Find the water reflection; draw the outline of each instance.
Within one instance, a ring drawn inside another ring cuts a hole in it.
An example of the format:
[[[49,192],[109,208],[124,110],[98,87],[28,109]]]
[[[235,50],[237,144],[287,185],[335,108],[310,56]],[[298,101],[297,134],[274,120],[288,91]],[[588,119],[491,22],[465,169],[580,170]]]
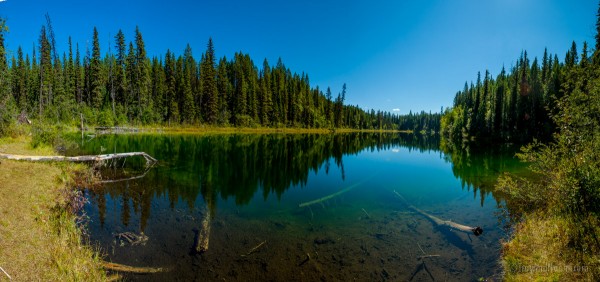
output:
[[[444,158],[452,164],[452,171],[455,177],[460,180],[463,189],[472,190],[475,198],[479,195],[483,207],[486,196],[491,194],[498,204],[503,199],[501,194],[494,191],[494,186],[499,175],[506,172],[519,175],[527,176],[529,172],[526,170],[527,164],[520,161],[515,155],[518,148],[508,145],[499,145],[495,147],[483,149],[473,148],[467,145],[454,143],[441,140],[439,148],[444,154]]]
[[[92,140],[84,145],[85,153],[99,153],[108,150],[112,153],[131,151],[144,151],[160,160],[160,164],[148,172],[143,171],[144,160],[126,160],[128,170],[120,169],[122,163],[117,163],[103,170],[102,174],[105,179],[130,179],[125,181],[104,184],[102,188],[90,192],[91,197],[98,206],[100,223],[104,224],[106,209],[106,195],[122,201],[122,223],[127,226],[131,217],[131,212],[141,215],[141,230],[145,229],[151,209],[151,202],[154,197],[167,196],[172,209],[178,200],[184,200],[190,209],[194,209],[197,197],[202,196],[212,214],[216,212],[216,200],[218,196],[223,199],[234,198],[237,205],[247,205],[257,192],[265,199],[272,195],[280,199],[285,191],[292,186],[305,186],[310,172],[318,172],[324,165],[324,170],[327,174],[332,163],[340,169],[342,179],[345,178],[343,156],[357,154],[364,150],[377,151],[390,149],[394,147],[404,147],[422,152],[435,151],[439,148],[439,137],[404,134],[349,133],[351,134],[309,134],[217,135],[201,136],[179,135],[147,135],[103,136]],[[136,180],[136,174],[143,173],[144,177]]]
[[[128,264],[135,261],[144,266],[173,266],[173,273],[152,278],[158,280],[174,276],[198,280],[198,273],[214,275],[210,280],[246,280],[250,277],[263,280],[285,280],[296,275],[299,267],[305,268],[306,280],[347,280],[358,277],[362,280],[421,280],[431,276],[465,280],[498,274],[499,239],[501,234],[493,214],[497,208],[489,194],[498,200],[489,183],[503,170],[510,169],[516,161],[508,152],[504,158],[496,153],[459,152],[440,144],[438,137],[404,134],[351,133],[347,134],[286,134],[180,135],[136,135],[102,136],[83,144],[84,153],[106,153],[144,150],[161,162],[146,172],[144,159],[133,159],[107,165],[101,172],[105,180],[116,179],[121,181],[105,183],[101,188],[88,191],[91,206],[85,207],[92,221],[88,226],[93,241],[103,247],[112,261]],[[433,225],[426,218],[413,213],[393,196],[392,190],[398,190],[410,203],[440,218],[483,227],[486,235],[473,238]],[[211,250],[199,256],[190,254],[202,222],[208,216],[211,220]],[[119,244],[120,234],[130,233],[148,238],[147,245]],[[244,259],[239,257],[265,240],[268,250]],[[481,205],[460,189],[461,181],[464,189],[473,189],[475,198],[481,197]],[[303,207],[299,204],[324,198],[328,199],[312,206]],[[433,256],[425,268],[423,257],[426,253]],[[311,261],[303,264],[309,252]],[[486,197],[489,204],[481,208]]]

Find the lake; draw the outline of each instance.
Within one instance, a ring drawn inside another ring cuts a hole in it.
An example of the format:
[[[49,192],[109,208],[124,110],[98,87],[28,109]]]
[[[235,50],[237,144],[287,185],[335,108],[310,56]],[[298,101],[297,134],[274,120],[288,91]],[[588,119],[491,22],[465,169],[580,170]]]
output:
[[[102,135],[82,140],[79,153],[91,154],[144,151],[160,161],[148,168],[142,157],[106,163],[99,171],[104,184],[84,191],[89,202],[82,211],[88,218],[85,225],[91,244],[99,246],[107,261],[138,267],[162,268],[162,272],[151,274],[123,274],[128,280],[239,281],[380,281],[429,281],[434,280],[471,281],[483,278],[499,279],[501,274],[500,259],[501,240],[507,237],[501,205],[502,197],[493,192],[493,184],[499,173],[521,171],[525,166],[514,157],[514,150],[497,150],[493,152],[445,153],[440,150],[440,140],[434,136],[402,134],[350,133],[342,134]],[[480,237],[436,224],[431,217],[484,228]],[[195,251],[205,243],[207,248],[201,252]]]

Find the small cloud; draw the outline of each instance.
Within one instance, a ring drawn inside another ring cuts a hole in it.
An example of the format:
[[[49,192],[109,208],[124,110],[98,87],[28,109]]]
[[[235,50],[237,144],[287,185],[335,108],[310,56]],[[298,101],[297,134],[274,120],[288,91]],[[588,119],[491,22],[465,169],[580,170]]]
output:
[[[391,110],[394,112],[398,112],[401,110],[399,108],[395,108]]]
[[[400,151],[400,150],[396,148],[391,150],[393,153],[399,153]]]
[[[6,2],[8,0],[0,0],[0,2]]]

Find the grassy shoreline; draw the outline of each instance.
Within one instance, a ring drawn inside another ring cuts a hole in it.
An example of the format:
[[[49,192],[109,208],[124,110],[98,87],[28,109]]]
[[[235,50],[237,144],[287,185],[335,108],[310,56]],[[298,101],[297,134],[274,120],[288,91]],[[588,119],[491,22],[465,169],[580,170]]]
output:
[[[76,225],[76,217],[68,211],[70,203],[69,198],[73,191],[71,185],[73,172],[82,168],[73,164],[37,163],[0,160],[0,266],[16,281],[105,281],[106,277],[98,252],[84,242],[81,229]],[[0,138],[0,152],[33,155],[55,155],[50,147],[31,148],[31,138],[20,136],[16,138]],[[8,278],[4,273],[0,273],[0,281]]]

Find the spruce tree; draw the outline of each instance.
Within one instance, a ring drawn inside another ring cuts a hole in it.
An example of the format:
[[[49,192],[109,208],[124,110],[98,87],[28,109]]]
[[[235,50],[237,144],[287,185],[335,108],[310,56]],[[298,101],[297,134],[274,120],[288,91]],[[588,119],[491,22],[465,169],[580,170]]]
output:
[[[4,44],[4,36],[7,31],[8,33],[8,28],[5,23],[6,23],[4,18],[0,18],[0,137],[6,134],[8,127],[14,118],[15,114],[15,108],[13,95],[11,95],[10,82],[10,76],[6,56],[6,52]]]
[[[114,82],[116,90],[115,97],[117,103],[121,104],[125,104],[125,99],[127,88],[127,82],[125,73],[125,69],[127,56],[126,51],[127,46],[126,46],[124,33],[120,29],[115,37],[116,61],[115,69],[114,74]]]
[[[210,124],[215,124],[218,119],[218,93],[216,79],[214,48],[212,38],[209,39],[206,52],[204,56],[204,61],[200,63],[202,64],[200,75],[203,90],[202,97],[205,99],[203,112],[205,121]]]
[[[104,84],[102,78],[101,68],[100,49],[98,34],[96,27],[94,27],[93,36],[92,51],[92,55],[90,63],[90,91],[91,97],[90,106],[94,107],[95,109],[100,110],[102,105],[104,92]]]
[[[218,124],[224,125],[228,122],[230,118],[229,101],[231,94],[231,85],[229,80],[228,69],[228,65],[226,57],[223,57],[220,61],[216,71],[217,72],[217,76],[216,80],[218,92]]]
[[[260,104],[261,104],[260,111],[260,119],[262,125],[267,126],[270,124],[272,116],[273,106],[271,89],[270,85],[271,77],[271,72],[269,64],[266,57],[263,62],[263,68],[261,74],[260,83],[261,87]]]

